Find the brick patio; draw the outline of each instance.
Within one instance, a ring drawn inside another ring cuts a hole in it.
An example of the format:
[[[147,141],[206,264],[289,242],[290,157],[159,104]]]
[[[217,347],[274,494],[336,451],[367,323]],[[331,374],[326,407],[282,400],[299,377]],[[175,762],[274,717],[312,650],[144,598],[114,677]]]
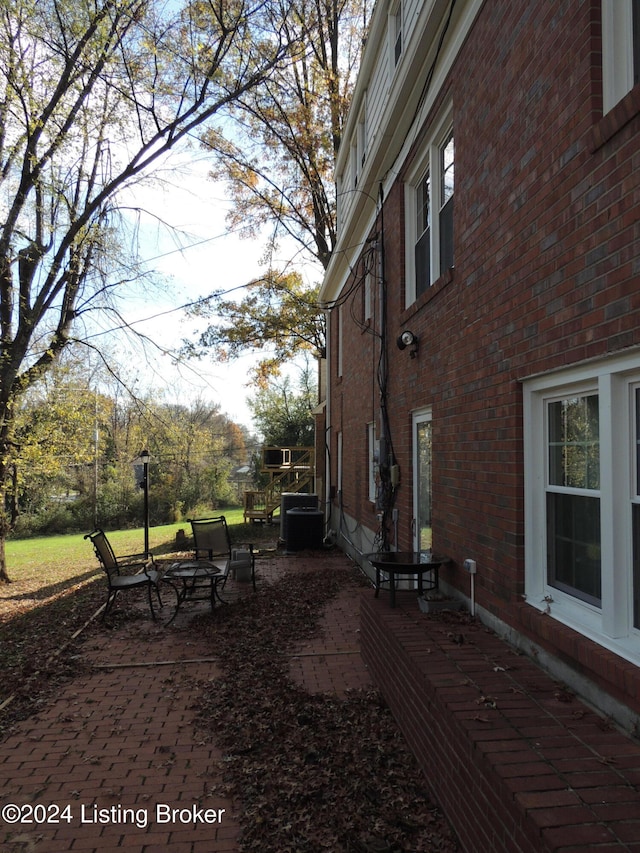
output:
[[[197,634],[185,631],[195,614],[207,609],[207,603],[185,605],[171,627],[165,625],[172,611],[169,606],[157,624],[148,619],[137,619],[116,630],[105,629],[83,647],[94,670],[73,680],[47,709],[18,725],[16,732],[0,745],[0,807],[9,803],[67,810],[54,824],[55,811],[48,812],[49,823],[13,825],[0,819],[0,847],[1,853],[75,851],[107,853],[125,848],[130,853],[154,853],[171,849],[172,853],[237,853],[239,828],[234,804],[212,792],[218,780],[215,767],[221,756],[208,737],[200,737],[193,724],[200,683],[214,680],[220,674],[210,648],[198,643]],[[359,592],[342,594],[324,616],[322,636],[297,650],[291,660],[291,676],[308,690],[344,694],[346,689],[371,684],[358,650]],[[260,582],[280,577],[285,570],[308,568],[302,557],[266,560],[258,566]],[[165,808],[223,810],[220,822],[203,824],[194,819],[192,811],[167,816]],[[229,599],[252,594],[251,585],[229,581],[225,597]],[[318,560],[312,559],[308,569],[318,569]],[[172,596],[163,595],[168,605]]]
[[[428,783],[460,837],[464,850],[574,853],[588,849],[604,852],[640,849],[640,745],[610,726],[527,659],[514,653],[503,641],[476,623],[457,629],[419,615],[414,593],[400,593],[398,608],[390,610],[385,593],[375,600],[372,590],[355,588],[342,591],[323,615],[318,636],[294,649],[290,657],[290,676],[310,692],[328,692],[343,697],[349,688],[367,688],[374,676],[425,773]],[[194,615],[208,607],[203,603],[185,607],[173,624],[166,628],[171,608],[157,624],[146,618],[131,620],[116,630],[102,629],[82,647],[92,668],[69,683],[49,707],[21,724],[0,746],[0,807],[11,803],[69,808],[70,821],[37,825],[0,823],[1,853],[54,853],[60,851],[152,853],[169,849],[174,853],[237,853],[239,832],[237,805],[216,794],[218,751],[193,725],[200,686],[219,677],[215,656],[188,627]],[[286,571],[316,571],[320,560],[295,556],[260,561],[258,585],[279,578]],[[202,824],[193,819],[193,808],[223,810],[217,823]],[[228,598],[253,594],[250,585],[228,582]],[[155,813],[158,804],[187,811],[165,821]],[[105,823],[96,822],[92,804],[107,811]],[[361,661],[361,646],[370,668]]]

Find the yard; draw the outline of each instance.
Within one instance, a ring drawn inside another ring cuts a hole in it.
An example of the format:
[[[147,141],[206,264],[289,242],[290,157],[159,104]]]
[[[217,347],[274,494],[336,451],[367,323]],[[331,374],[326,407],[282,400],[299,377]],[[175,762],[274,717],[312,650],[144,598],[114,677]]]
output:
[[[351,853],[420,853],[458,850],[457,841],[445,817],[431,798],[423,778],[380,694],[375,689],[350,691],[346,698],[306,692],[289,677],[287,651],[304,648],[319,634],[322,617],[334,598],[349,590],[357,597],[366,581],[340,553],[323,557],[265,560],[256,595],[250,595],[212,614],[204,613],[174,635],[188,644],[191,629],[214,650],[225,649],[219,660],[223,672],[196,700],[187,690],[179,705],[194,708],[201,726],[224,752],[216,791],[240,803],[241,850]],[[75,676],[88,672],[82,644],[86,636],[100,643],[110,631],[117,646],[119,634],[146,636],[150,619],[120,605],[106,623],[93,622],[77,640],[73,637],[104,601],[105,591],[89,545],[79,536],[11,544],[14,583],[0,590],[0,684],[0,741],[11,736],[15,722],[44,710]],[[178,525],[152,530],[150,544],[156,555],[171,553]],[[118,550],[139,550],[142,531],[121,532],[111,537]],[[252,538],[277,538],[277,528],[251,528]],[[236,543],[247,540],[247,529],[235,525],[231,534]],[[274,575],[267,563],[283,564]]]
[[[80,534],[11,541],[7,542],[7,559],[11,583],[0,587],[0,735],[11,721],[24,716],[46,699],[49,689],[54,689],[59,680],[72,674],[57,654],[85,624],[105,601],[106,591],[102,573],[90,543]],[[243,525],[241,509],[224,509],[233,541],[237,544],[277,539],[278,526]],[[170,555],[175,549],[176,533],[181,529],[190,531],[187,521],[150,529],[150,547],[155,556]],[[117,555],[142,551],[144,539],[142,528],[107,533]]]

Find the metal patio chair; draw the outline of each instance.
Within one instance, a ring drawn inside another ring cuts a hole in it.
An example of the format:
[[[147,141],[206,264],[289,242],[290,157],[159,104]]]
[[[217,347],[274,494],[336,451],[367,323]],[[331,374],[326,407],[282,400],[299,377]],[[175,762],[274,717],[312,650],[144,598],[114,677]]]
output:
[[[210,600],[212,611],[217,600],[226,603],[220,594],[233,570],[238,577],[240,571],[250,570],[255,592],[254,554],[252,549],[233,552],[225,516],[218,516],[204,519],[188,519],[192,527],[194,546],[194,559],[182,560],[172,565],[161,579],[172,587],[177,597],[176,608],[168,624],[173,621],[185,601]]]
[[[193,601],[209,600],[212,611],[215,606],[216,598],[223,603],[220,592],[224,587],[232,566],[231,544],[225,517],[220,516],[205,519],[191,520],[194,542],[194,559],[182,560],[170,566],[161,580],[173,588],[177,598],[175,611],[168,624],[176,617],[183,603],[188,600]]]
[[[218,591],[223,590],[230,572],[251,566],[251,579],[255,592],[255,560],[252,548],[247,551],[233,551],[225,515],[203,519],[189,519],[192,529],[194,544],[194,556],[196,561],[204,560],[216,566],[220,573],[216,580],[216,594],[219,599]]]
[[[220,593],[224,588],[232,566],[232,551],[231,542],[225,516],[218,516],[204,519],[189,519],[192,529],[194,544],[194,557],[196,562],[200,564],[212,565],[218,569],[219,573],[212,582],[211,596],[213,606],[216,596],[221,602]]]
[[[160,595],[158,583],[160,576],[156,569],[152,556],[143,554],[135,554],[116,557],[112,547],[104,531],[98,528],[83,537],[91,541],[96,555],[107,576],[108,582],[107,600],[102,618],[104,619],[112,606],[119,591],[147,587],[150,608],[152,617],[156,618],[153,602],[152,591],[156,593],[161,608],[163,604]]]

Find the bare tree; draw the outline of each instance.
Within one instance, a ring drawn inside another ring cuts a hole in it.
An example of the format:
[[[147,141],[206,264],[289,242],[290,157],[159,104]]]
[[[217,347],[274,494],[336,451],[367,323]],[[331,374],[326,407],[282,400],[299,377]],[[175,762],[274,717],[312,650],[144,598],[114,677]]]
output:
[[[0,0],[0,383],[0,579],[7,580],[4,543],[9,530],[7,507],[16,409],[22,394],[55,361],[73,336],[79,317],[103,305],[119,282],[109,279],[122,192],[149,173],[168,151],[188,140],[204,122],[266,80],[287,57],[286,33],[269,19],[259,0],[25,0]]]

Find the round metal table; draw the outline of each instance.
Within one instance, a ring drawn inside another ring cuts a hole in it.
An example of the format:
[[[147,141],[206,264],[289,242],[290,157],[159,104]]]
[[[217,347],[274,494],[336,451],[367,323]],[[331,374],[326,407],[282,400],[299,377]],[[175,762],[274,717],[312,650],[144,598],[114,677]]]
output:
[[[221,569],[213,563],[202,561],[189,560],[179,562],[172,565],[163,576],[161,580],[173,588],[177,596],[177,602],[175,611],[169,622],[175,618],[182,604],[187,598],[191,600],[210,600],[211,608],[214,609],[216,596],[222,601],[217,593],[217,583],[222,576]]]
[[[376,568],[376,597],[378,597],[381,581],[381,571],[389,575],[390,601],[390,606],[395,608],[396,575],[416,575],[418,580],[418,594],[422,594],[424,590],[423,576],[431,572],[433,577],[426,588],[432,590],[438,588],[439,578],[439,567],[450,562],[450,558],[430,551],[393,551],[373,553],[365,555],[366,559]]]

